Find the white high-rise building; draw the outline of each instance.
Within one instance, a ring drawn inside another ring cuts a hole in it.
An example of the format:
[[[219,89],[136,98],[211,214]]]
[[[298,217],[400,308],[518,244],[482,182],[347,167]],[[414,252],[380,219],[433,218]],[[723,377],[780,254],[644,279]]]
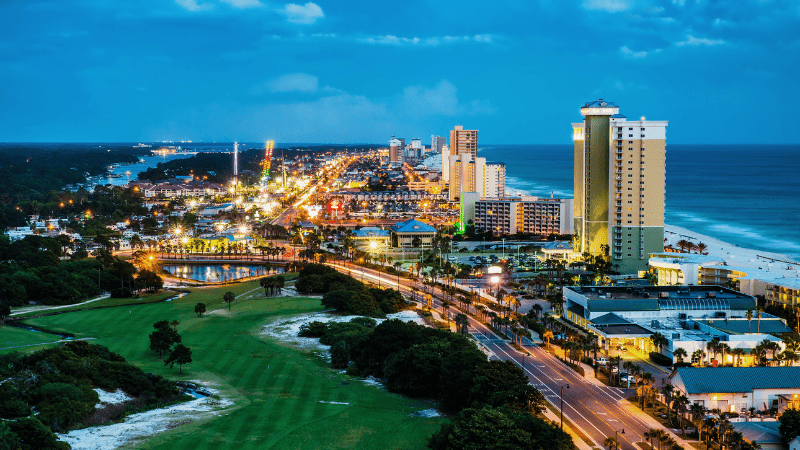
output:
[[[441,183],[444,184],[449,183],[450,177],[450,153],[449,146],[445,144],[441,150],[442,172]]]
[[[497,198],[505,196],[505,178],[506,176],[505,163],[499,162],[490,162],[485,164],[484,183],[484,198]]]

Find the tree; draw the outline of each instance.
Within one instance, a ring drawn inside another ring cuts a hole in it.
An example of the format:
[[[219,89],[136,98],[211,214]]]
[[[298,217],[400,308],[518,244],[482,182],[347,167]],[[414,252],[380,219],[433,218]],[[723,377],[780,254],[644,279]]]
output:
[[[659,332],[654,332],[650,338],[654,346],[658,349],[658,353],[661,353],[663,347],[668,345],[668,340],[663,334]]]
[[[156,322],[153,326],[156,330],[149,335],[150,343],[150,349],[159,353],[159,359],[161,359],[163,352],[169,351],[173,344],[181,342],[181,337],[170,325],[166,320],[161,320],[163,321]]]
[[[4,303],[0,303],[0,326],[4,323],[6,318],[10,316],[11,312],[10,306],[9,305]]]
[[[10,427],[4,421],[0,421],[0,450],[16,450],[22,448],[21,442],[18,435],[12,431]]]
[[[177,330],[177,326],[181,323],[177,320],[174,320],[169,323],[169,324],[176,332]]]
[[[449,423],[443,424],[440,430],[429,438],[427,447],[432,450],[481,449],[534,449],[547,448],[551,450],[572,450],[576,448],[570,437],[554,425],[527,413],[517,413],[504,408],[487,408],[478,409],[469,408],[462,411]]]
[[[607,447],[610,450],[617,450],[621,449],[620,444],[616,437],[611,437],[609,436],[603,441],[603,445]]]
[[[143,289],[150,292],[155,292],[163,288],[163,279],[154,272],[144,269],[143,269],[138,272],[136,280],[137,285],[139,289]]]
[[[685,358],[689,355],[688,354],[686,350],[680,347],[677,347],[673,352],[673,356],[677,358],[678,359],[677,363],[683,363]]]
[[[780,424],[779,428],[779,432],[781,436],[781,440],[786,446],[793,439],[799,435],[800,435],[800,410],[792,409],[786,409],[779,419]]]
[[[201,317],[206,311],[206,305],[203,303],[197,303],[194,308],[194,312],[197,314]]]
[[[170,353],[168,358],[165,361],[165,365],[169,365],[171,369],[175,363],[179,365],[179,373],[183,374],[182,373],[182,365],[192,363],[191,353],[191,349],[179,343]]]
[[[228,304],[229,308],[229,312],[231,310],[231,306],[232,302],[235,300],[235,295],[233,292],[227,291],[223,296],[223,301]]]

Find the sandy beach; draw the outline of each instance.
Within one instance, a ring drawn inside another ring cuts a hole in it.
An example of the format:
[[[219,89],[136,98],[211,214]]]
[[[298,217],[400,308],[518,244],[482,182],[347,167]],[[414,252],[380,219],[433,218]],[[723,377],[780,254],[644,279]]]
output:
[[[731,265],[746,265],[745,263],[751,262],[772,260],[776,263],[781,262],[789,263],[800,266],[800,262],[794,260],[788,256],[783,254],[745,248],[734,245],[706,235],[701,234],[685,228],[671,225],[664,225],[664,233],[666,240],[665,245],[670,244],[677,249],[677,243],[681,238],[696,244],[701,242],[707,246],[704,252],[711,256],[719,257],[727,261]]]

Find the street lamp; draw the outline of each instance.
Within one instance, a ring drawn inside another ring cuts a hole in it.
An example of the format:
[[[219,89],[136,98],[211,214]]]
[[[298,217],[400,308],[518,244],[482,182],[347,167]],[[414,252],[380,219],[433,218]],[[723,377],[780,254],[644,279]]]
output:
[[[563,432],[563,390],[565,387],[569,389],[569,384],[567,384],[561,386],[560,395],[560,427]]]
[[[619,443],[618,436],[619,433],[624,434],[625,434],[625,430],[623,429],[619,430],[615,430],[615,440],[617,447],[618,450],[621,450],[621,444]]]

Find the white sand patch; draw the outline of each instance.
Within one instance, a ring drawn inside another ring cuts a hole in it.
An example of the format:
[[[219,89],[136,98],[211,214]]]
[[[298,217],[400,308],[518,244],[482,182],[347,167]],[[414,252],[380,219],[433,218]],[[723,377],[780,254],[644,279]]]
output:
[[[432,418],[433,417],[441,417],[441,414],[435,409],[425,409],[427,410],[423,410],[412,413],[411,416],[420,417]]]
[[[321,400],[317,402],[320,403],[327,404],[346,405],[350,405],[350,403],[344,402],[326,401],[321,401]]]
[[[375,386],[380,387],[385,389],[385,387],[382,382],[378,379],[372,376],[368,377],[360,380],[366,384]]]
[[[328,355],[329,346],[320,343],[318,338],[307,338],[298,336],[301,326],[306,325],[314,321],[326,323],[335,322],[348,322],[354,318],[362,316],[350,315],[337,315],[330,312],[321,312],[306,315],[280,318],[272,322],[266,324],[263,328],[262,334],[280,341],[291,344],[304,349],[321,351]],[[389,319],[399,319],[403,321],[411,321],[421,325],[425,325],[425,320],[415,311],[411,310],[408,310],[397,313],[387,315],[387,319],[375,319],[378,324]]]
[[[128,416],[124,422],[105,426],[94,427],[72,431],[66,434],[57,434],[59,439],[70,444],[73,450],[104,450],[117,448],[131,442],[175,427],[184,423],[205,417],[211,414],[215,415],[234,403],[226,399],[202,398],[169,407],[149,411]]]
[[[125,392],[120,389],[114,392],[107,392],[101,389],[95,388],[94,390],[98,393],[99,397],[99,403],[94,407],[100,409],[105,405],[112,404],[118,404],[132,399],[132,397],[128,396]]]

